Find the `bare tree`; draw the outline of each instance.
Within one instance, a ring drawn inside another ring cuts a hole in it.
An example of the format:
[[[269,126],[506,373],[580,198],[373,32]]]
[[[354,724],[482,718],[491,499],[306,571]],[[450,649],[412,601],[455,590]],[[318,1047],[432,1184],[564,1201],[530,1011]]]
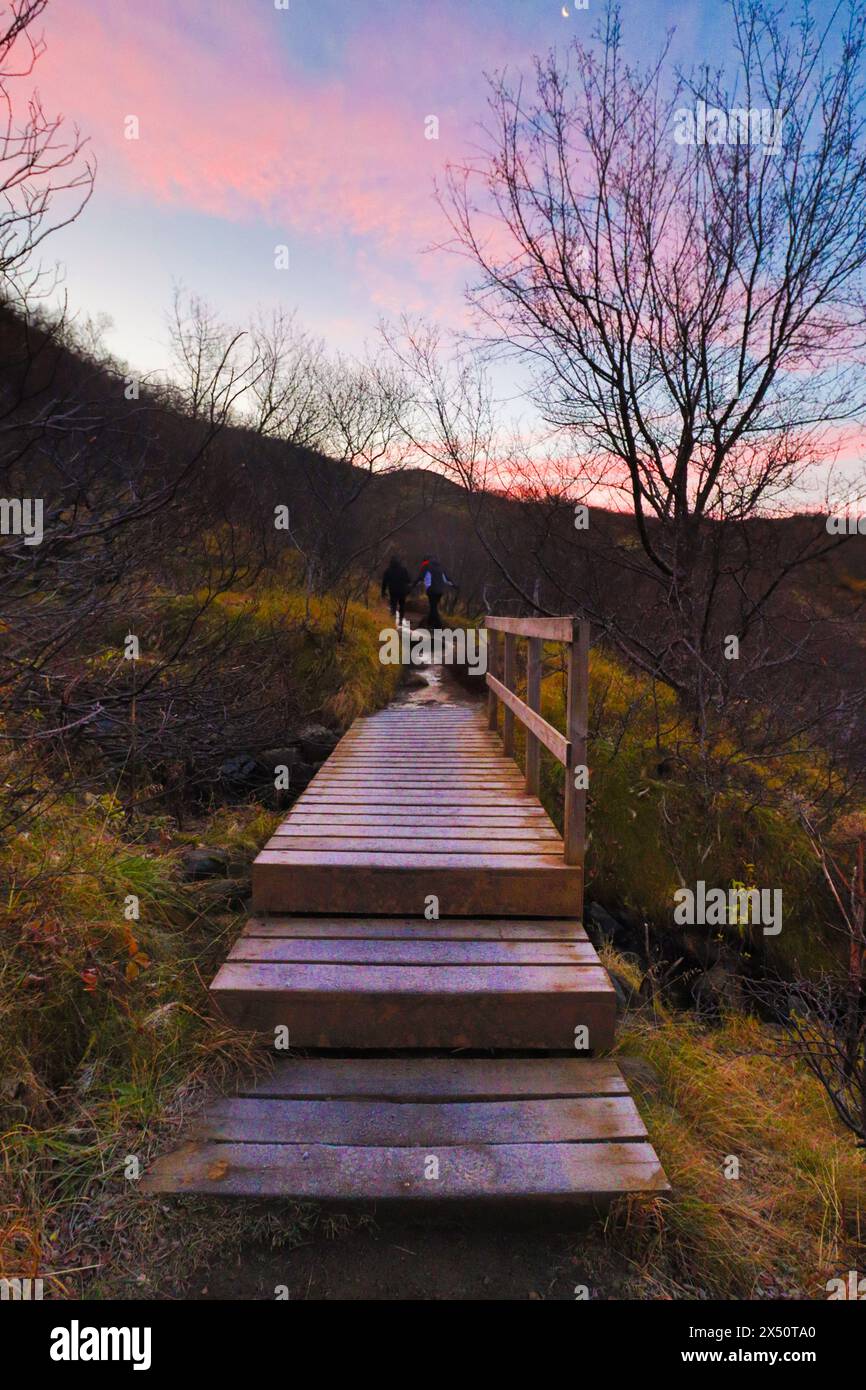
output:
[[[725,633],[761,647],[763,614],[788,577],[835,545],[820,519],[771,565],[760,563],[749,525],[789,504],[832,445],[829,429],[862,414],[863,270],[866,263],[866,172],[863,91],[864,5],[837,6],[820,28],[805,7],[793,40],[777,10],[756,0],[732,0],[736,73],[669,74],[666,49],[648,68],[631,65],[623,57],[618,11],[609,9],[594,48],[575,43],[566,62],[554,55],[536,63],[534,91],[499,74],[491,83],[492,128],[483,154],[451,172],[443,196],[457,246],[480,272],[470,298],[496,339],[531,366],[534,398],[546,422],[573,437],[572,494],[626,502],[640,544],[636,551],[623,527],[613,538],[617,558],[668,617],[653,627],[631,610],[592,612],[640,665],[673,685],[704,720],[707,708],[724,703],[730,672],[721,646]],[[559,605],[590,607],[591,595],[575,591],[562,564],[547,556]],[[536,494],[548,510],[555,495],[562,525],[569,500],[557,479]],[[594,542],[568,527],[571,553]],[[733,606],[737,625],[719,627],[716,617]]]
[[[253,402],[250,409],[253,426],[263,437],[273,437],[300,447],[315,449],[321,442],[326,426],[326,412],[321,383],[324,348],[322,343],[300,327],[295,314],[276,307],[268,318],[260,312],[249,328],[253,352],[262,367],[250,389]]]
[[[175,290],[168,324],[174,383],[179,389],[181,405],[192,419],[205,421],[212,426],[219,426],[231,421],[236,406],[248,392],[255,389],[264,372],[264,366],[247,331],[224,324],[214,308],[194,294],[187,294],[179,285]]]
[[[91,196],[96,164],[76,126],[66,133],[62,116],[48,116],[36,91],[30,91],[23,115],[15,96],[22,80],[30,76],[46,46],[33,27],[46,8],[47,0],[14,0],[0,11],[0,292],[6,300],[24,301],[40,286],[40,270],[33,262],[33,254],[53,231],[75,220]]]

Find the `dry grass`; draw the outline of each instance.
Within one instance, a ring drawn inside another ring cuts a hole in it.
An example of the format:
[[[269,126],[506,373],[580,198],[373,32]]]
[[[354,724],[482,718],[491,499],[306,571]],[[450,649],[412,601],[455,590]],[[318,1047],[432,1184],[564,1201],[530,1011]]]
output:
[[[852,1138],[837,1122],[824,1091],[801,1065],[781,1055],[775,1034],[754,1018],[730,1014],[718,1028],[705,1028],[686,1016],[659,1009],[656,1014],[630,1013],[620,1025],[617,1055],[642,1060],[629,1079],[652,1140],[674,1189],[670,1199],[624,1203],[613,1212],[607,1227],[608,1241],[633,1260],[635,1289],[644,1297],[750,1298],[825,1297],[827,1279],[862,1265],[866,1254],[866,1165]],[[625,974],[628,965],[608,951],[609,963]],[[738,1163],[739,1178],[726,1177],[733,1159]]]

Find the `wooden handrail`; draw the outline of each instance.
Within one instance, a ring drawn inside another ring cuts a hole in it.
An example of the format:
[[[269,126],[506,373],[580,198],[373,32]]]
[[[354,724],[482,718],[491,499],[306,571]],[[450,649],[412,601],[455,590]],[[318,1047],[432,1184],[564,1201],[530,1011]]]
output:
[[[505,707],[517,717],[534,739],[543,744],[567,768],[570,762],[571,746],[565,737],[504,684],[488,673],[487,685],[502,702]]]
[[[565,767],[565,790],[564,859],[567,864],[583,864],[584,855],[586,798],[586,755],[587,743],[589,624],[573,617],[529,618],[488,616],[483,623],[489,632],[487,676],[489,720],[491,730],[498,728],[498,701],[503,704],[503,749],[510,756],[514,751],[514,718],[519,719],[526,731],[526,788],[537,797],[540,789],[540,746],[547,748]],[[540,712],[542,642],[564,642],[567,646],[567,671],[566,730],[564,735],[544,720]],[[522,700],[513,689],[516,679],[516,641],[518,637],[529,639],[527,666],[527,701]]]
[[[573,639],[574,618],[524,618],[505,616],[501,617],[487,616],[484,621],[486,629],[518,636],[570,643]]]

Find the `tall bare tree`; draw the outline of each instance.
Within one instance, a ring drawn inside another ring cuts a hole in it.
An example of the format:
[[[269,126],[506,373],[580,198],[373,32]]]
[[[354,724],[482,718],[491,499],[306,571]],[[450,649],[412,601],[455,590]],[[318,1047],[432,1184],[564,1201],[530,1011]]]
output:
[[[30,89],[22,101],[22,89],[46,47],[34,27],[46,8],[47,0],[16,0],[0,9],[0,291],[5,299],[26,300],[40,285],[41,274],[33,255],[52,232],[76,219],[92,192],[96,164],[76,126],[64,128],[64,117],[48,115],[37,92]]]
[[[732,67],[686,74],[670,70],[669,44],[648,68],[626,61],[617,8],[609,8],[594,45],[574,44],[568,55],[537,61],[534,84],[493,77],[486,148],[471,162],[450,170],[443,198],[458,248],[479,272],[470,296],[492,339],[530,364],[534,399],[548,424],[573,436],[569,470],[529,490],[542,504],[548,531],[552,499],[559,510],[560,555],[546,554],[557,603],[591,608],[592,594],[575,592],[561,559],[600,540],[562,524],[570,494],[624,502],[634,517],[638,549],[622,529],[603,538],[667,618],[652,628],[643,610],[593,612],[642,666],[673,684],[703,718],[708,707],[723,703],[731,674],[722,641],[729,633],[777,663],[783,654],[766,645],[765,612],[787,577],[834,545],[819,518],[770,561],[750,523],[790,505],[816,462],[833,451],[832,430],[862,416],[866,243],[866,167],[863,90],[864,8],[860,0],[838,5],[819,25],[807,6],[791,28],[786,14],[760,0],[732,0]]]

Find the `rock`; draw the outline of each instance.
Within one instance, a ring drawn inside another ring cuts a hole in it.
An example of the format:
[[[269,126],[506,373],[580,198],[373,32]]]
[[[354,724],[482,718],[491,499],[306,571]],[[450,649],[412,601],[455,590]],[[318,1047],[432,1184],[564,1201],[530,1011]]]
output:
[[[290,778],[290,787],[293,791],[305,786],[311,781],[318,771],[318,764],[299,762],[291,769]]]
[[[614,970],[608,968],[608,974],[613,985],[616,997],[617,1011],[622,1014],[629,1008],[635,992],[626,977]]]
[[[202,909],[224,907],[239,908],[244,906],[251,893],[251,882],[250,878],[238,879],[217,878],[198,882],[194,890],[196,904]]]
[[[598,903],[586,903],[584,912],[585,922],[588,931],[592,928],[597,937],[612,943],[618,930],[619,925],[610,913]]]
[[[291,768],[300,761],[301,756],[298,746],[293,744],[287,746],[268,749],[258,754],[256,758],[257,763],[269,780],[274,780],[276,767],[281,766]]]
[[[718,1015],[723,1009],[741,1009],[744,1005],[742,985],[737,975],[723,963],[719,962],[699,975],[693,987],[693,994],[697,1008],[701,1011]]]
[[[260,779],[260,771],[256,760],[250,755],[245,752],[225,760],[219,767],[219,779],[227,786],[234,788],[250,788],[256,785]]]
[[[228,858],[223,852],[217,849],[203,847],[188,851],[184,856],[184,878],[189,881],[198,881],[218,877],[225,877],[228,871]]]
[[[730,954],[724,941],[718,938],[718,928],[713,928],[714,936],[696,931],[687,931],[683,933],[683,944],[687,952],[707,971],[714,965]]]
[[[340,735],[320,724],[309,724],[299,734],[298,741],[303,759],[312,763],[320,763],[328,757],[339,739]]]
[[[631,924],[622,920],[625,910],[612,913],[597,903],[588,903],[585,909],[585,923],[589,935],[600,944],[606,941],[620,949],[631,948],[639,943]]]

